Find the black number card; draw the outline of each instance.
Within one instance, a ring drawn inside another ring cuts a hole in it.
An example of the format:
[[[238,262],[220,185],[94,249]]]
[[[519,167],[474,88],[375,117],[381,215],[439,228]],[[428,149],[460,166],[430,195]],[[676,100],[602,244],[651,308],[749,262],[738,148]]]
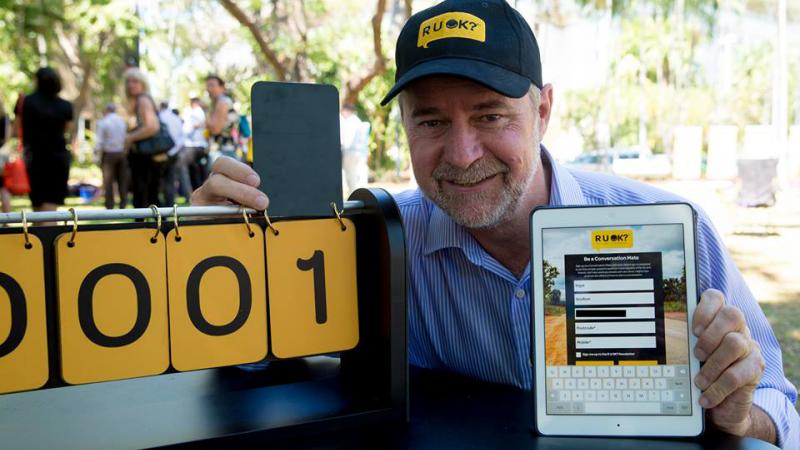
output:
[[[335,202],[338,208],[342,209],[342,187],[338,92],[334,86],[326,85],[275,82],[259,82],[253,85],[251,93],[252,104],[254,168],[262,179],[261,189],[270,197],[269,215],[301,217],[328,216],[332,214],[330,203]]]

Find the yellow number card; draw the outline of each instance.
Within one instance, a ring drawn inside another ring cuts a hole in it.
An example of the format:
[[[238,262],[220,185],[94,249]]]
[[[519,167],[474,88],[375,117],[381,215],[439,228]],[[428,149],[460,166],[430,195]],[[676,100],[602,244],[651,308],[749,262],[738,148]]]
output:
[[[78,232],[74,247],[69,245],[70,233],[60,235],[55,240],[61,346],[62,374],[64,381],[73,384],[87,383],[159,374],[165,371],[169,365],[165,245],[163,235],[152,244],[153,229],[93,231]]]
[[[277,236],[267,229],[267,257],[269,288],[270,324],[273,354],[280,358],[289,358],[347,350],[356,346],[359,338],[358,324],[355,227],[351,220],[343,219],[347,230],[342,230],[338,219],[321,219],[278,222],[275,227],[280,231]]]
[[[243,224],[186,226],[179,228],[180,241],[176,241],[175,229],[170,231],[167,238],[170,309],[170,333],[173,368],[184,371],[254,362],[266,357],[268,347],[266,311],[266,290],[263,233],[257,232],[251,238]]]
[[[22,234],[0,235],[0,307],[0,393],[12,392],[39,388],[48,381],[48,358],[44,286],[45,282],[43,269],[44,265],[42,244],[36,236],[30,235],[30,248],[25,248],[25,241]]]

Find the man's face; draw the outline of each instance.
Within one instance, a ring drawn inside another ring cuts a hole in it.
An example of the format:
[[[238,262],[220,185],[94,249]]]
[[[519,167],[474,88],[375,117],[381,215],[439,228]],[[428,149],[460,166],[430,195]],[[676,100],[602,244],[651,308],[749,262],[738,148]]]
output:
[[[506,97],[474,82],[452,77],[428,77],[415,82],[405,90],[401,97],[404,125],[409,141],[412,163],[417,181],[423,192],[458,223],[469,228],[491,228],[506,222],[519,212],[519,205],[532,195],[531,184],[540,165],[539,152],[541,117],[528,96],[517,99]]]

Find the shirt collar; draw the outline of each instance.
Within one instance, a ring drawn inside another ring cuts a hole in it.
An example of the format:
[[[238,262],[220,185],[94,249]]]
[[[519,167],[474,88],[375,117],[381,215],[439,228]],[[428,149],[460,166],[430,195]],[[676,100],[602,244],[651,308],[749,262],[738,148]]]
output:
[[[567,168],[561,165],[556,161],[545,147],[541,145],[542,162],[549,165],[551,170],[550,206],[581,205],[586,204],[582,189],[577,181]]]
[[[476,265],[482,265],[484,253],[475,239],[468,233],[467,229],[454,222],[448,215],[429,200],[423,196],[424,201],[430,205],[431,215],[426,232],[426,240],[423,254],[428,255],[444,248],[460,248],[470,261]],[[585,200],[581,189],[578,183],[569,171],[555,160],[546,148],[542,144],[541,149],[541,156],[543,164],[549,166],[551,170],[550,206],[555,206],[585,204]]]
[[[425,201],[431,205],[431,215],[426,232],[426,238],[424,254],[427,255],[446,248],[457,248],[461,249],[470,262],[479,266],[482,262],[482,253],[479,245],[469,233],[465,227],[459,225],[450,217],[430,200],[425,197]]]

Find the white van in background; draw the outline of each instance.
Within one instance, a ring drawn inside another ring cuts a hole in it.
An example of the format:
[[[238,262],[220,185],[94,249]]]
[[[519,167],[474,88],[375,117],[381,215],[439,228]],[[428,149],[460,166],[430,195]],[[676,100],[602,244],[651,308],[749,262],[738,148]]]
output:
[[[589,151],[582,154],[565,164],[566,167],[585,171],[611,173],[622,176],[633,178],[669,178],[672,173],[671,160],[669,156],[662,154],[654,155],[648,150],[643,151],[638,148],[610,148]]]

